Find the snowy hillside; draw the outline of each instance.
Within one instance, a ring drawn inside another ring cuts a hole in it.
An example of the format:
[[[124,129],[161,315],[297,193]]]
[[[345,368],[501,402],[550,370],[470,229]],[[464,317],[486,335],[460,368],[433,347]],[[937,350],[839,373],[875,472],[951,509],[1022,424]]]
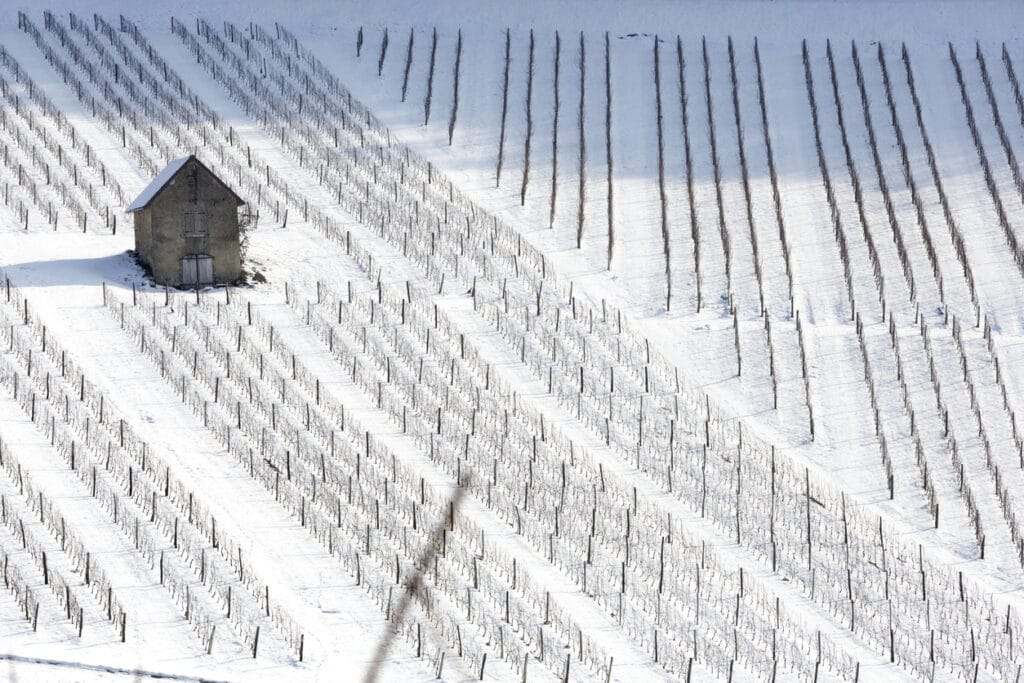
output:
[[[1020,681],[1024,660],[1024,312],[1024,17],[1012,3],[827,2],[727,3],[435,3],[167,3],[151,8],[110,0],[93,6],[9,7],[0,15],[0,538],[5,590],[0,591],[0,667],[19,680],[98,680],[165,675],[187,680],[872,681]],[[247,284],[188,291],[156,287],[135,261],[130,203],[170,161],[194,153],[259,214],[247,240]]]

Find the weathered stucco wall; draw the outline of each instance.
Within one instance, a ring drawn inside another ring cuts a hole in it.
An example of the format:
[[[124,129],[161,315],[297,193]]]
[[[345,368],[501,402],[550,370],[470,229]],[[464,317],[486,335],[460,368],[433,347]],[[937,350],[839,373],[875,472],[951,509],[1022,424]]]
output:
[[[140,259],[147,264],[150,263],[150,255],[152,248],[151,217],[149,210],[137,211],[133,213],[135,237],[136,251]]]
[[[172,286],[182,284],[181,258],[187,255],[205,254],[213,257],[214,280],[218,282],[235,282],[242,275],[238,221],[238,205],[235,195],[204,167],[192,159],[164,187],[146,208],[135,213],[136,249],[141,259],[151,268],[155,282]],[[207,237],[185,237],[184,214],[188,206],[196,206],[206,213]],[[189,201],[188,178],[193,167],[197,172],[196,202]]]

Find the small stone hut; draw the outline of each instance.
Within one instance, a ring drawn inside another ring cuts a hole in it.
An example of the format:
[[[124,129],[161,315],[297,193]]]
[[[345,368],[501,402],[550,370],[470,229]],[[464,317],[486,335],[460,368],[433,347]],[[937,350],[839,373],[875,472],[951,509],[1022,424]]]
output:
[[[150,269],[155,283],[172,286],[192,286],[235,282],[242,277],[238,208],[245,203],[233,190],[194,156],[190,155],[173,161],[157,175],[126,210],[134,216],[136,254],[141,262]]]

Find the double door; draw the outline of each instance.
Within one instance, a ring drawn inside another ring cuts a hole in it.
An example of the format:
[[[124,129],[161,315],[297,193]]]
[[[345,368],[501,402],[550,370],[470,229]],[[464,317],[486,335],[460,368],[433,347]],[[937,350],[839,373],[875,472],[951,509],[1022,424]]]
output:
[[[211,284],[213,283],[213,257],[208,255],[199,254],[195,255],[189,255],[182,258],[182,283],[187,286],[197,286]]]

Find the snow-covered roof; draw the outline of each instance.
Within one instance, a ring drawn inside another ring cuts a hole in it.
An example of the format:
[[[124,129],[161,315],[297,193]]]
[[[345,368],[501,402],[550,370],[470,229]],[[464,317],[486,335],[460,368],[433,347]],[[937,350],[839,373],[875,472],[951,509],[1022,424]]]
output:
[[[172,161],[163,169],[128,207],[126,212],[131,213],[146,208],[167,184],[185,165],[188,161],[193,160],[223,186],[235,199],[238,205],[242,205],[246,202],[240,198],[236,192],[215,174],[193,154]]]
[[[127,209],[129,213],[143,209],[148,205],[163,188],[184,166],[192,157],[191,155],[176,159],[170,162],[150,183],[131,204]]]

